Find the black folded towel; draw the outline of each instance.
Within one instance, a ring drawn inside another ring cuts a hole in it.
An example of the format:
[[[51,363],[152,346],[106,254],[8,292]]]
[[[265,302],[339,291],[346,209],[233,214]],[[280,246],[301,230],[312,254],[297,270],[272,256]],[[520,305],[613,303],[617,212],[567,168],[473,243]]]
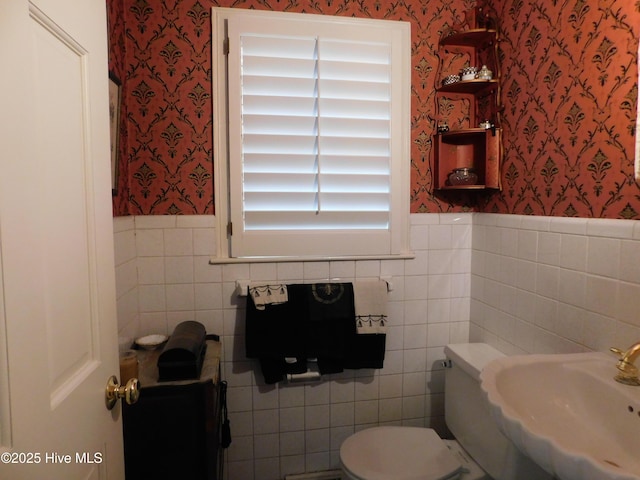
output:
[[[304,341],[305,335],[305,324],[303,315],[307,311],[306,302],[306,294],[304,285],[288,285],[288,299],[287,303],[266,305],[262,311],[257,309],[251,296],[247,296],[246,304],[245,333],[245,344],[247,358],[259,358],[266,383],[275,383],[283,379],[286,373],[291,373],[292,368],[285,362],[285,357],[306,358]],[[300,371],[303,366],[299,364],[295,368]]]
[[[343,366],[348,369],[374,368],[377,369],[383,368],[386,346],[386,334],[359,334],[352,337],[351,342],[347,348],[348,353]]]
[[[306,292],[308,308],[307,349],[307,356],[318,358],[318,366],[321,374],[338,373],[344,371],[344,362],[348,352],[347,348],[351,340],[356,334],[353,287],[352,283],[315,283],[306,286]]]
[[[245,345],[247,357],[258,359],[266,383],[273,384],[283,380],[287,374],[304,373],[307,368],[307,358],[316,358],[320,374],[340,373],[346,368],[382,368],[384,359],[386,336],[382,334],[357,334],[355,314],[353,285],[348,283],[287,284],[288,302],[280,304],[266,304],[262,310],[257,309],[251,296],[247,296],[246,305]]]

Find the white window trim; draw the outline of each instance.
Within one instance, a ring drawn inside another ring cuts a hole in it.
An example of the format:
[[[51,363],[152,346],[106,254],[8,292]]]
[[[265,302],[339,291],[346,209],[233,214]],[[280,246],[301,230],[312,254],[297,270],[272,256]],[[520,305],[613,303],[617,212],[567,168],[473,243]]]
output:
[[[410,136],[410,88],[403,88],[401,106],[403,123],[401,145],[401,160],[393,162],[394,168],[391,178],[393,184],[392,191],[395,196],[401,191],[401,198],[392,198],[393,206],[390,211],[394,224],[392,246],[390,253],[359,255],[341,255],[339,251],[324,254],[297,256],[231,257],[227,229],[230,217],[228,148],[227,93],[226,56],[215,54],[225,49],[226,19],[241,9],[221,8],[213,7],[212,12],[213,37],[212,35],[213,101],[214,129],[213,128],[214,177],[217,242],[216,243],[216,256],[211,259],[212,263],[231,263],[293,261],[323,261],[335,259],[391,259],[414,258],[409,248]],[[252,14],[263,16],[265,22],[274,17],[308,15],[310,19],[331,22],[337,26],[349,24],[353,19],[344,17],[262,11],[251,11]],[[410,77],[410,48],[401,57],[403,71]],[[407,22],[402,34],[408,45],[410,41],[410,28]],[[358,19],[362,23],[371,22],[371,26],[388,21],[382,20]],[[219,119],[224,119],[222,126]]]

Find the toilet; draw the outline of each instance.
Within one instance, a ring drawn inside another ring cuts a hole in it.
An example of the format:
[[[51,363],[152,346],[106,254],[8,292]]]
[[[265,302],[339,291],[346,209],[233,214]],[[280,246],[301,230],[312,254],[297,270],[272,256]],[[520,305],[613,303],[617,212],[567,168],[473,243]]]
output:
[[[382,426],[366,429],[353,434],[344,441],[340,449],[340,460],[343,480],[491,480],[553,480],[551,476],[519,451],[499,430],[490,417],[480,386],[479,374],[485,364],[504,355],[486,343],[450,344],[445,349],[446,360],[445,381],[445,420],[456,440],[442,440],[433,429],[416,427]]]

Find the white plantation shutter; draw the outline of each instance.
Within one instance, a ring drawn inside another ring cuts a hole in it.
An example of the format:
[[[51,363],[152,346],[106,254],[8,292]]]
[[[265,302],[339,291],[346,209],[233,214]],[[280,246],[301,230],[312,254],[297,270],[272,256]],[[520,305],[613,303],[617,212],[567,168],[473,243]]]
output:
[[[238,11],[242,18],[230,17],[227,24],[229,43],[228,63],[230,214],[232,225],[231,256],[304,256],[389,255],[403,251],[402,232],[393,232],[406,227],[403,217],[408,216],[408,188],[403,192],[409,176],[408,163],[409,83],[408,61],[402,47],[408,48],[408,23],[362,20],[312,15]]]
[[[253,35],[241,35],[242,88],[242,154],[244,197],[244,229],[250,230],[341,229],[346,228],[369,229],[387,229],[389,224],[390,164],[390,48],[383,44],[352,44],[315,38],[269,37]]]

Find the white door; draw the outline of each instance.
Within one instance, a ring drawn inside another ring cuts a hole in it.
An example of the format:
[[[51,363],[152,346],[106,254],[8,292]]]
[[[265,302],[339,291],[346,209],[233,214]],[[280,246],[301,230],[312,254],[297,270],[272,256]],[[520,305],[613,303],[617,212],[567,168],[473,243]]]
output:
[[[106,11],[105,0],[1,0],[0,5],[0,331],[0,480],[42,479],[120,479],[124,477],[120,404],[113,411],[106,410],[104,392],[109,375],[117,374],[117,333],[110,177]]]

